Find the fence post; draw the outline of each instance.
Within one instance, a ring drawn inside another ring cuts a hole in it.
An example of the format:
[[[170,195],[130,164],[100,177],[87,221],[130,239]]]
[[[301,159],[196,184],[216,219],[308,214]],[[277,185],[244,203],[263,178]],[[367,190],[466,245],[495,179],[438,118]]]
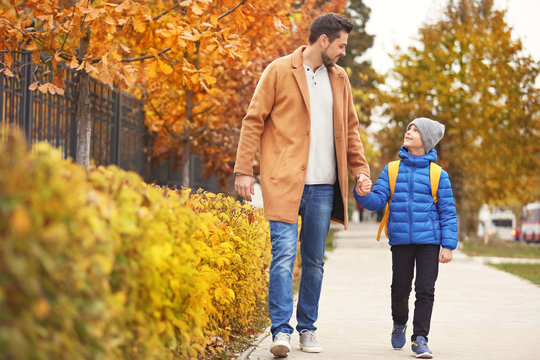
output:
[[[77,113],[76,109],[77,99],[76,100],[77,89],[76,76],[74,71],[71,71],[71,81],[65,85],[70,87],[70,91],[65,93],[66,95],[70,97],[69,108],[70,115],[69,138],[69,156],[75,161],[77,154]]]
[[[119,164],[119,154],[120,146],[119,148],[120,134],[121,110],[122,109],[121,102],[121,97],[122,99],[121,93],[118,89],[114,89],[114,104],[113,123],[113,127],[114,131],[113,136],[113,142],[111,152],[111,163],[118,166]]]
[[[22,126],[28,146],[32,146],[32,131],[33,121],[32,106],[34,98],[34,92],[28,89],[32,82],[33,66],[32,58],[30,53],[25,52],[22,56],[23,69],[21,73],[22,74],[21,95],[20,112],[22,120]]]

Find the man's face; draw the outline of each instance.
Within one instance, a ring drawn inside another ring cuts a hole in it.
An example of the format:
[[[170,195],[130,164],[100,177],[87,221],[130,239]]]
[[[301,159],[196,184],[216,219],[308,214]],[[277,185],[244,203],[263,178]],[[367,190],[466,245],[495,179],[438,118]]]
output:
[[[345,50],[347,43],[348,37],[348,33],[342,30],[340,33],[340,36],[330,43],[326,37],[326,41],[327,45],[323,49],[321,54],[324,65],[328,67],[333,67],[336,63],[339,57],[347,55]]]

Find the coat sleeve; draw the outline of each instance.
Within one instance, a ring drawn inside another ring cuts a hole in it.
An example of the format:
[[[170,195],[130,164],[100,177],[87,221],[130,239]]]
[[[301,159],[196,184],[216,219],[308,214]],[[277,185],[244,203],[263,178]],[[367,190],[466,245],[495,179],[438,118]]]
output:
[[[381,209],[385,207],[387,202],[390,197],[390,191],[388,177],[388,164],[383,170],[379,178],[375,183],[371,192],[365,196],[359,196],[356,192],[356,186],[353,192],[356,200],[360,205],[367,209],[372,211],[376,211]]]
[[[450,180],[447,172],[443,170],[441,173],[437,195],[438,200],[437,205],[440,221],[442,237],[441,246],[445,248],[453,250],[457,247],[458,239],[458,225],[457,214]]]
[[[276,79],[277,75],[271,63],[263,72],[257,85],[253,96],[248,108],[246,115],[243,119],[237,151],[234,173],[253,176],[253,164],[256,152],[260,145],[261,136],[264,130],[265,122],[271,111],[275,101],[276,85]]]
[[[347,145],[348,143],[347,152],[347,157],[348,167],[352,175],[355,177],[359,174],[364,174],[370,178],[370,169],[367,161],[365,157],[363,145],[359,133],[359,123],[352,95],[350,83],[346,74],[345,74],[347,81],[346,85],[347,87],[346,91],[347,97],[347,109],[345,109],[347,116]]]

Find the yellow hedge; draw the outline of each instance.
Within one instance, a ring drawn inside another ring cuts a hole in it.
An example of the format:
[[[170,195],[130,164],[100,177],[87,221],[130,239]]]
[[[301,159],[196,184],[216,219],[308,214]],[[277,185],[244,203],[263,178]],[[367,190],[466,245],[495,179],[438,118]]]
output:
[[[24,143],[9,135],[0,145],[0,359],[192,359],[203,353],[211,338],[217,336],[227,337],[231,328],[245,325],[257,304],[265,299],[270,255],[269,230],[261,212],[225,196],[187,189],[177,191],[145,184],[138,175],[112,167],[87,170],[62,158],[58,151],[43,143],[35,145],[32,154],[26,151]]]

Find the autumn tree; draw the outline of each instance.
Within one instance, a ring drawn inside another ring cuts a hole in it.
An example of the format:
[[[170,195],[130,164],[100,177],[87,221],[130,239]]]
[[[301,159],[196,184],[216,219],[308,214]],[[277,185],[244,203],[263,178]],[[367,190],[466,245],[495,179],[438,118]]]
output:
[[[505,10],[494,10],[492,0],[461,0],[449,1],[442,17],[438,22],[421,28],[419,36],[420,44],[396,55],[392,74],[399,85],[381,99],[390,120],[387,128],[380,132],[378,136],[386,159],[394,158],[402,140],[406,125],[415,117],[426,116],[440,121],[446,125],[446,134],[437,149],[441,165],[449,172],[460,217],[462,228],[470,231],[474,225],[477,212],[482,203],[505,204],[514,199],[524,203],[534,200],[540,187],[540,114],[539,89],[535,84],[539,71],[539,63],[523,53],[521,41],[512,39],[511,28],[505,23]]]
[[[291,25],[287,17],[291,1],[253,1],[237,3],[236,11],[227,11],[236,7],[232,1],[213,2],[206,7],[198,22],[203,29],[213,19],[220,19],[215,28],[226,39],[235,43],[229,46],[229,50],[234,52],[234,56],[224,56],[222,49],[215,44],[212,39],[198,38],[194,46],[185,54],[185,58],[199,68],[208,70],[211,74],[211,86],[195,86],[191,84],[179,82],[174,73],[166,78],[153,78],[143,82],[141,86],[147,106],[146,119],[148,127],[156,136],[153,154],[158,159],[164,159],[175,162],[183,169],[183,185],[189,184],[189,164],[190,154],[194,153],[203,156],[208,175],[218,175],[222,181],[231,174],[242,106],[249,100],[247,92],[259,74],[257,55],[266,60],[274,47],[275,40]],[[190,19],[191,23],[195,25],[195,19]],[[224,18],[219,15],[227,13]]]
[[[382,77],[376,73],[372,66],[370,61],[362,58],[366,51],[373,46],[374,35],[368,34],[366,30],[366,23],[368,22],[371,9],[364,4],[363,0],[350,0],[344,14],[353,22],[355,26],[353,30],[349,35],[347,49],[347,55],[338,61],[347,70],[353,91],[353,96],[355,105],[360,122],[364,126],[368,126],[370,123],[371,112],[375,105],[375,100],[379,94],[378,85],[385,81]]]
[[[211,66],[215,71],[216,82],[211,88],[179,89],[173,84],[164,86],[162,81],[156,83],[155,91],[148,89],[148,107],[147,120],[152,130],[156,132],[156,144],[153,152],[158,158],[177,159],[183,168],[184,184],[188,182],[189,154],[194,153],[203,157],[206,176],[217,175],[223,185],[232,172],[241,122],[261,73],[270,62],[280,56],[286,55],[307,42],[309,26],[313,18],[325,12],[342,12],[347,1],[323,1],[307,0],[300,3],[296,1],[249,1],[239,10],[222,19],[222,26],[234,29],[234,35],[242,44],[236,49],[240,57],[234,59],[227,59],[206,43],[201,42],[197,50],[190,55],[201,66]],[[207,14],[219,13],[224,5],[216,1],[214,10],[207,9]],[[171,101],[176,101],[179,106],[173,108],[177,113],[171,114]],[[174,82],[172,76],[167,82]]]
[[[33,90],[63,95],[64,82],[61,73],[55,71],[60,62],[77,71],[77,93],[75,101],[77,105],[77,161],[88,167],[89,160],[90,116],[89,75],[97,78],[103,83],[122,89],[134,89],[143,82],[143,89],[155,87],[159,80],[173,78],[180,92],[202,89],[208,90],[217,80],[213,63],[201,65],[193,54],[197,53],[202,43],[222,61],[239,60],[241,56],[238,50],[246,42],[234,32],[243,23],[223,22],[224,18],[242,9],[243,18],[236,18],[246,22],[252,19],[253,6],[245,5],[246,0],[234,1],[221,1],[219,8],[210,0],[161,1],[157,0],[113,0],[109,1],[87,0],[0,0],[0,43],[2,54],[2,73],[6,76],[12,76],[27,64],[19,64],[13,60],[18,53],[31,54],[33,62],[38,68],[48,63],[53,65],[54,78],[52,82],[37,80],[29,87]],[[168,104],[173,113],[177,98]]]

